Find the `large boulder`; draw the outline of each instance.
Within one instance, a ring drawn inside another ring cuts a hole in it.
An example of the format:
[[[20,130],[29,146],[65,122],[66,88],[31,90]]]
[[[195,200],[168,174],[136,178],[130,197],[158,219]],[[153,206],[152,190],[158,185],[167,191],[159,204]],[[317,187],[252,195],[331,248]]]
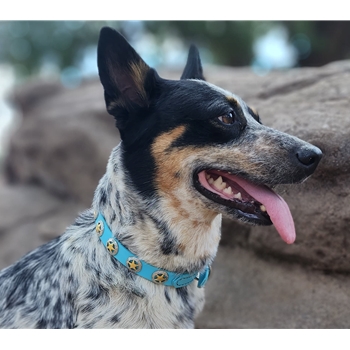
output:
[[[350,215],[350,187],[347,182],[350,170],[350,119],[347,114],[350,109],[350,61],[341,61],[317,68],[302,68],[257,75],[248,68],[204,67],[207,80],[239,95],[258,110],[264,124],[299,137],[316,145],[322,149],[324,156],[314,175],[302,184],[278,186],[276,190],[283,196],[289,205],[295,221],[297,239],[293,245],[287,245],[281,240],[274,227],[255,227],[224,220],[221,244],[214,264],[213,275],[207,285],[207,304],[197,323],[197,327],[272,328],[341,328],[350,326],[345,310],[350,307],[350,299],[344,291],[350,282],[341,273],[349,273]],[[22,114],[22,120],[11,140],[5,166],[5,179],[13,184],[6,194],[25,204],[12,215],[16,216],[11,235],[3,235],[7,228],[0,229],[1,257],[8,248],[12,259],[5,259],[4,265],[45,240],[61,233],[81,208],[90,206],[94,190],[105,169],[110,152],[119,141],[119,136],[112,117],[106,114],[101,84],[96,80],[92,80],[73,90],[64,89],[57,83],[40,82],[30,83],[16,90],[12,99]],[[41,188],[38,193],[43,198],[41,211],[49,210],[50,223],[56,210],[59,225],[49,225],[51,234],[41,234],[38,240],[32,240],[23,232],[38,232],[38,226],[19,229],[30,217],[27,212],[35,198],[29,195],[34,189],[33,184]],[[162,77],[175,78],[180,77],[181,71],[160,71]],[[8,242],[9,236],[21,237],[22,247],[16,251],[17,244]],[[59,211],[69,202],[69,215]],[[28,191],[29,202],[18,195]],[[0,204],[0,215],[6,216],[6,210]],[[17,187],[25,191],[16,192]]]
[[[8,181],[12,183],[34,183],[61,197],[68,197],[82,202],[87,206],[91,205],[93,194],[99,180],[105,172],[106,166],[111,149],[119,143],[119,135],[112,118],[105,110],[102,90],[95,80],[93,83],[86,82],[78,89],[70,90],[62,89],[58,83],[49,84],[44,82],[47,91],[41,99],[42,89],[37,82],[33,82],[19,88],[13,96],[13,101],[22,113],[22,122],[12,138],[5,168]]]

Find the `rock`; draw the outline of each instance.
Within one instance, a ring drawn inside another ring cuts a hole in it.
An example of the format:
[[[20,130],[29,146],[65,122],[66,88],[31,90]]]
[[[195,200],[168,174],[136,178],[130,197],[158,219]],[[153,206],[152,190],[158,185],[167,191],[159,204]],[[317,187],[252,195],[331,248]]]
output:
[[[348,292],[350,285],[350,281],[347,276],[326,274],[320,271],[305,268],[300,265],[283,262],[278,263],[273,259],[262,259],[246,249],[221,246],[213,266],[212,273],[206,285],[206,303],[203,311],[196,320],[196,328],[265,329],[339,329],[350,328],[350,320],[348,311],[350,307],[350,296]]]
[[[17,108],[19,108],[25,117],[28,117],[28,112],[32,109],[39,103],[51,96],[56,94],[63,90],[63,86],[57,82],[53,81],[39,80],[34,79],[23,85],[17,86],[16,90],[12,94],[10,98],[12,103],[16,105]]]
[[[23,122],[13,135],[6,164],[6,172],[8,181],[15,183],[35,183],[62,197],[68,197],[83,202],[86,206],[90,206],[94,191],[100,178],[104,174],[108,158],[112,148],[119,143],[119,134],[114,125],[113,119],[105,110],[102,90],[95,82],[86,84],[75,90],[66,90],[57,88],[56,95],[44,95],[42,100],[38,97],[34,98],[37,104],[31,104],[30,108],[22,104],[29,99],[16,91],[14,101],[18,99],[24,115]],[[22,90],[24,94],[29,93],[32,97],[34,93],[30,86]],[[42,89],[37,91],[40,95]]]
[[[7,200],[0,200],[0,214],[2,219],[0,225],[0,269],[10,265],[32,250],[63,233],[68,226],[73,223],[78,213],[84,209],[84,205],[70,201],[63,201],[47,193],[44,189],[24,185],[8,186],[2,183],[0,186],[0,197]]]

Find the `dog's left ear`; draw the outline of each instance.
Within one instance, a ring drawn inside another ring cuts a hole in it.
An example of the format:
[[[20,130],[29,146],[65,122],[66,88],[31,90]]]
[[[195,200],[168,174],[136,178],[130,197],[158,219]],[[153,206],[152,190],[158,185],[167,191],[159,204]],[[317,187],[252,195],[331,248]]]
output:
[[[105,27],[101,29],[98,45],[98,66],[100,79],[104,88],[106,105],[108,112],[116,117],[118,127],[122,127],[125,121],[120,119],[118,111],[123,110],[129,112],[136,108],[147,108],[149,104],[149,97],[150,89],[148,83],[155,72],[147,65],[122,35],[110,27]]]
[[[199,52],[196,46],[195,45],[191,45],[188,56],[187,62],[182,75],[180,79],[194,79],[205,80],[204,76],[203,75],[203,71],[200,57]]]

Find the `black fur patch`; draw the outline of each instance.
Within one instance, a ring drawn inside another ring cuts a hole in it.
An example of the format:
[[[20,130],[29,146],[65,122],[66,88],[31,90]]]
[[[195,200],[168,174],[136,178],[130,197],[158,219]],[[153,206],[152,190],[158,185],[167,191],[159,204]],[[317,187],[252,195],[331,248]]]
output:
[[[149,216],[153,221],[155,223],[156,227],[160,234],[162,238],[161,247],[163,254],[167,255],[174,254],[178,255],[178,252],[176,248],[176,240],[174,236],[171,233],[169,229],[165,223],[152,216]]]
[[[112,324],[113,325],[119,322],[120,321],[121,313],[117,313],[117,314],[113,316],[110,320],[110,321]]]
[[[165,290],[164,294],[165,292],[165,297],[168,303],[171,304],[171,300],[169,296],[169,294],[166,288]]]
[[[106,192],[105,189],[101,189],[100,194],[100,205],[103,206],[107,203],[107,199],[108,197]]]

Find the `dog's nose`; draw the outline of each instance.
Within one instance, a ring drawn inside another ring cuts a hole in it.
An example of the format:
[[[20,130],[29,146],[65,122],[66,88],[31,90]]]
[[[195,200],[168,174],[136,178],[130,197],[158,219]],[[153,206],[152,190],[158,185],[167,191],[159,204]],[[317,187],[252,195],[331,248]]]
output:
[[[311,147],[299,149],[296,154],[296,157],[299,163],[299,166],[302,166],[305,172],[309,175],[313,173],[322,157],[322,151],[318,148],[314,146]]]

